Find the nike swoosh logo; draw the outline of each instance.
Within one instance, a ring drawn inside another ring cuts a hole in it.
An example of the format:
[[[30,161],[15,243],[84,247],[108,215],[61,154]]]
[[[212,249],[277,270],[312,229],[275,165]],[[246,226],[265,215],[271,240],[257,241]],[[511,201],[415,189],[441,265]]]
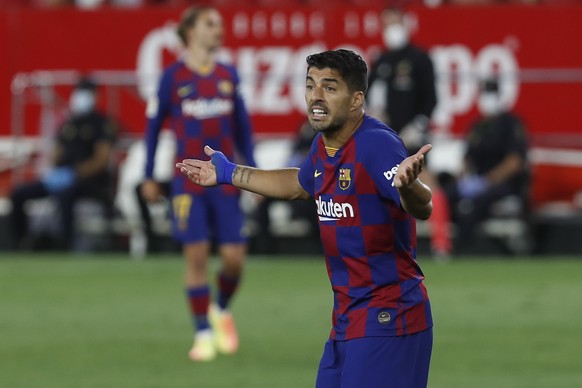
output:
[[[323,174],[321,173],[323,172],[318,172],[317,169],[314,173],[314,177],[318,177]]]
[[[192,86],[193,85],[188,85],[178,88],[178,94],[180,97],[184,97],[191,93],[193,89]]]

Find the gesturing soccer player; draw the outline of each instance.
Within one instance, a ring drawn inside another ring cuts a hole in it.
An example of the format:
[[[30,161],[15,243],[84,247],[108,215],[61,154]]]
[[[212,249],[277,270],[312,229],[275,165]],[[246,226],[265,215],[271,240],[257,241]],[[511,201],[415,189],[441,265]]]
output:
[[[235,68],[215,61],[214,54],[222,43],[223,29],[221,16],[215,8],[202,6],[189,8],[184,13],[178,27],[178,33],[186,48],[184,59],[178,61],[165,70],[160,81],[157,98],[148,104],[148,110],[146,179],[142,186],[142,195],[149,201],[157,201],[161,194],[159,184],[153,180],[154,161],[159,132],[165,119],[169,117],[169,127],[175,132],[177,140],[176,162],[187,156],[203,157],[202,145],[207,144],[221,149],[229,158],[233,158],[236,148],[249,165],[254,165],[253,150],[250,121],[238,89],[239,79]],[[246,238],[242,235],[243,214],[239,205],[240,191],[232,186],[225,186],[204,190],[188,181],[183,175],[177,173],[171,184],[173,227],[173,237],[182,243],[186,264],[185,283],[187,296],[195,328],[194,344],[189,353],[191,359],[197,361],[209,361],[216,357],[216,351],[228,354],[236,353],[238,347],[238,337],[231,314],[228,309],[230,301],[238,286],[246,253]],[[219,253],[222,259],[222,268],[217,277],[218,289],[216,304],[210,305],[211,296],[207,269],[212,237],[217,241]]]
[[[334,295],[331,335],[324,348],[316,382],[316,388],[409,388],[426,387],[432,346],[432,320],[429,299],[423,282],[424,276],[416,260],[415,218],[427,219],[432,212],[431,189],[418,179],[425,156],[432,147],[426,144],[414,155],[407,157],[406,149],[396,133],[381,122],[365,114],[363,108],[365,94],[367,90],[367,65],[360,56],[350,50],[335,50],[307,56],[306,98],[308,119],[317,133],[310,151],[300,168],[265,170],[232,164],[221,152],[205,146],[205,152],[212,160],[187,159],[176,165],[190,180],[202,186],[229,184],[263,195],[286,199],[315,199],[327,269]]]

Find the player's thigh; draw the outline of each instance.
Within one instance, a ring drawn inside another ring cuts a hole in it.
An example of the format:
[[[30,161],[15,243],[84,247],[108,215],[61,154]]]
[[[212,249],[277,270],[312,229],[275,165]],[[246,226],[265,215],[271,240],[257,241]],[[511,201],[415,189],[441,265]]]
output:
[[[244,224],[244,214],[240,205],[240,195],[225,194],[220,192],[213,192],[209,197],[209,201],[211,205],[212,224],[214,225],[214,234],[218,244],[234,244],[246,242],[246,237],[243,230]]]
[[[172,196],[172,231],[174,239],[186,244],[209,240],[208,227],[208,204],[203,194],[197,194],[183,193]]]
[[[315,388],[341,388],[341,379],[343,366],[345,358],[345,349],[346,341],[334,341],[329,338],[325,344],[323,354],[321,358],[317,375]]]
[[[406,336],[392,337],[371,337],[352,340],[348,341],[346,353],[346,359],[343,370],[341,388],[426,388],[432,349],[432,328],[422,332]]]

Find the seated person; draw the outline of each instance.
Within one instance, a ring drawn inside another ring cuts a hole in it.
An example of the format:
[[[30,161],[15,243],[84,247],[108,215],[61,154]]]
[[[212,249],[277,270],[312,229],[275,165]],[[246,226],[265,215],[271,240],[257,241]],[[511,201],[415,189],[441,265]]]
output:
[[[471,127],[467,136],[463,170],[459,177],[445,177],[442,182],[450,202],[454,220],[456,221],[458,233],[458,241],[469,246],[474,236],[475,227],[483,221],[490,217],[492,205],[500,200],[509,196],[517,196],[524,198],[528,183],[527,142],[524,126],[520,118],[504,109],[499,97],[499,85],[497,80],[487,80],[480,83],[481,93],[478,106],[482,116]]]
[[[54,229],[58,236],[57,246],[64,249],[70,248],[74,234],[73,226],[74,206],[79,198],[95,198],[102,199],[108,192],[110,186],[109,165],[116,132],[116,125],[104,115],[96,110],[97,90],[95,83],[88,79],[83,79],[76,86],[71,94],[69,102],[71,116],[60,126],[53,151],[52,165],[44,175],[37,181],[26,183],[15,188],[10,197],[12,204],[11,221],[15,248],[27,248],[28,234],[28,219],[25,209],[25,204],[28,200],[51,197],[57,201],[60,215]]]

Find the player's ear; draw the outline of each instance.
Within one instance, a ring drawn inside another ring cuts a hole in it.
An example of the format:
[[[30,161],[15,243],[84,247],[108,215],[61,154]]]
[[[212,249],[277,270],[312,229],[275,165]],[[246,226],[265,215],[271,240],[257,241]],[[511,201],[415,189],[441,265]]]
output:
[[[350,107],[352,111],[361,109],[363,107],[365,100],[364,93],[361,91],[357,91],[352,94],[352,102]]]

